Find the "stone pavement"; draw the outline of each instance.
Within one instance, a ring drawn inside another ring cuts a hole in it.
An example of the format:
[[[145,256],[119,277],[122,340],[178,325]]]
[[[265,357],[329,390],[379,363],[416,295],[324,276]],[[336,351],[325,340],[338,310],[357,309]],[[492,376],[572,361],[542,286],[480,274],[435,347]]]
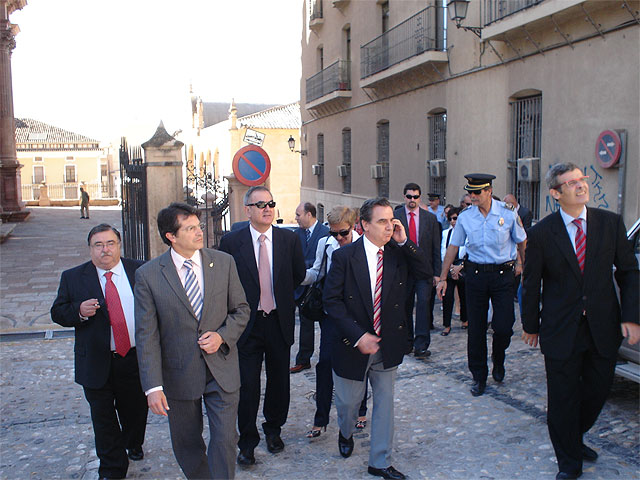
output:
[[[432,356],[424,362],[408,356],[399,369],[395,397],[395,434],[393,465],[413,479],[553,479],[557,470],[545,423],[546,388],[543,361],[538,349],[532,349],[521,342],[518,323],[507,355],[505,383],[499,385],[490,380],[485,395],[474,399],[469,392],[471,382],[466,363],[466,333],[455,320],[451,335],[443,338],[436,329],[432,338]],[[97,478],[97,461],[88,406],[80,386],[73,382],[73,338],[0,342],[0,479]],[[11,238],[0,247],[2,256],[1,294],[3,331],[53,328],[47,315],[57,287],[59,272],[87,260],[86,235],[89,227],[102,221],[119,224],[119,210],[92,211],[91,223],[76,218],[76,209],[42,209],[35,209],[30,220],[16,228]],[[286,445],[284,452],[272,456],[262,441],[256,450],[257,464],[250,468],[237,468],[237,478],[327,479],[374,478],[366,473],[370,425],[356,436],[354,455],[344,460],[338,453],[335,408],[327,432],[312,441],[303,436],[311,426],[314,410],[315,373],[312,369],[291,376],[291,403],[288,421],[281,434]],[[604,411],[584,440],[601,454],[596,464],[585,463],[584,479],[640,479],[639,393],[637,384],[617,377]],[[173,479],[184,478],[173,457],[165,418],[150,414],[143,461],[130,463],[129,478],[152,479]],[[436,324],[441,325],[441,313],[436,305]],[[40,282],[28,282],[33,278],[46,279]],[[5,302],[16,304],[5,310]]]

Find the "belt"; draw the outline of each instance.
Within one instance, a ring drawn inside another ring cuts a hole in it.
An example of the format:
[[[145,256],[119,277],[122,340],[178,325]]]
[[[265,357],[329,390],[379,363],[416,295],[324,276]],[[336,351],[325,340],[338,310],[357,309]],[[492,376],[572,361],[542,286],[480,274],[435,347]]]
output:
[[[265,311],[259,310],[257,312],[257,316],[263,317],[264,318],[277,314],[277,310],[274,309],[268,313],[264,312]]]
[[[465,270],[473,270],[477,273],[480,272],[494,272],[513,271],[515,266],[515,260],[507,262],[500,264],[479,264],[465,259]]]

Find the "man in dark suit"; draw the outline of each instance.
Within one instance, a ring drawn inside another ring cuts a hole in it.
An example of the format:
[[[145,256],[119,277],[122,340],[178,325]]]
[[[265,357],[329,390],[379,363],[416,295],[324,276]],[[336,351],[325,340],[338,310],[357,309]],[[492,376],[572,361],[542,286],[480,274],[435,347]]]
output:
[[[197,209],[185,203],[172,203],[158,213],[157,224],[162,241],[171,247],[168,251],[152,260],[137,271],[135,293],[136,334],[141,381],[152,413],[168,416],[171,440],[175,456],[186,477],[190,479],[219,478],[235,478],[235,443],[238,439],[235,424],[239,397],[240,379],[236,344],[248,321],[249,309],[233,260],[229,255],[204,247],[203,234]],[[202,404],[204,399],[209,424],[210,440],[207,452],[202,436]]]
[[[324,304],[328,319],[335,327],[331,356],[339,430],[338,444],[340,454],[345,458],[350,456],[354,447],[353,433],[368,374],[368,378],[372,386],[374,403],[368,473],[386,478],[401,479],[406,477],[391,465],[394,412],[393,392],[397,367],[402,361],[407,345],[405,300],[407,278],[410,270],[416,279],[430,279],[423,253],[407,236],[400,220],[394,217],[389,201],[385,197],[366,200],[359,211],[365,235],[355,242],[340,248],[333,253],[331,268],[325,282]]]
[[[408,236],[423,251],[426,262],[425,267],[429,274],[429,279],[417,279],[409,275],[407,286],[407,332],[409,341],[408,352],[413,348],[415,358],[424,359],[430,355],[429,347],[431,338],[430,333],[430,327],[433,323],[433,309],[430,304],[434,282],[438,283],[439,277],[433,277],[434,272],[439,274],[441,266],[440,246],[441,242],[441,228],[435,215],[419,207],[421,192],[420,186],[414,183],[409,183],[404,187],[405,207],[394,210],[394,217],[400,220]],[[414,301],[417,295],[417,302],[415,320],[415,336],[414,334],[413,321]]]
[[[254,450],[260,440],[256,422],[261,393],[260,380],[262,362],[266,362],[266,387],[263,410],[265,420],[263,426],[268,452],[277,453],[284,449],[284,444],[280,436],[282,426],[287,420],[290,396],[289,383],[289,371],[290,349],[294,341],[295,304],[293,291],[303,280],[306,272],[300,239],[296,234],[288,230],[272,226],[276,204],[269,190],[263,186],[250,187],[244,197],[245,211],[250,222],[250,226],[227,234],[221,240],[220,249],[234,257],[251,311],[249,322],[238,343],[241,380],[238,426],[240,432],[238,462],[241,466],[255,464]]]
[[[307,270],[313,266],[315,259],[318,241],[329,234],[329,227],[319,223],[316,218],[316,208],[312,203],[306,202],[301,202],[297,208],[295,214],[296,221],[300,227],[294,231],[298,234],[302,246],[305,263]],[[299,349],[296,357],[295,364],[290,370],[291,373],[297,373],[311,367],[310,363],[310,359],[313,354],[314,348],[315,326],[313,321],[303,316],[301,311],[299,311],[300,330],[299,333]],[[306,288],[300,285],[295,292],[295,300],[297,301],[304,293]]]
[[[523,288],[523,340],[534,348],[540,340],[547,375],[548,403],[547,420],[550,437],[558,460],[558,479],[573,479],[581,476],[583,460],[596,461],[597,453],[583,443],[583,436],[595,422],[603,406],[613,380],[617,352],[624,335],[632,345],[640,341],[638,263],[626,236],[626,231],[621,217],[611,212],[586,207],[589,197],[588,183],[581,169],[572,163],[553,165],[545,177],[551,196],[560,203],[560,210],[546,217],[530,229],[526,251]],[[620,291],[620,303],[616,295],[612,273],[613,266]]]
[[[90,406],[97,454],[100,460],[98,473],[101,478],[125,478],[128,470],[128,458],[140,461],[143,457],[142,445],[144,441],[147,416],[147,404],[140,382],[136,354],[133,288],[135,284],[135,271],[143,262],[120,257],[121,240],[119,232],[110,225],[100,224],[89,231],[88,239],[91,261],[63,272],[57,296],[51,309],[51,317],[54,322],[66,327],[75,327],[75,381],[84,387],[85,396]]]

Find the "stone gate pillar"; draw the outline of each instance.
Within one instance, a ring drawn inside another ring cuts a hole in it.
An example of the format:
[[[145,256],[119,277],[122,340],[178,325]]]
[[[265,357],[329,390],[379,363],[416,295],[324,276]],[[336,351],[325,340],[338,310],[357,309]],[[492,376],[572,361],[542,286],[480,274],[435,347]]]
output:
[[[154,258],[167,250],[167,246],[162,241],[158,233],[157,220],[157,215],[160,210],[173,202],[184,202],[182,148],[184,144],[167,133],[162,121],[153,137],[141,145],[145,152],[147,184],[147,199],[150,258]]]
[[[243,198],[249,187],[239,182],[235,175],[233,174],[223,177],[228,181],[229,193],[229,199],[230,227],[235,222],[248,220],[245,213],[244,207]]]

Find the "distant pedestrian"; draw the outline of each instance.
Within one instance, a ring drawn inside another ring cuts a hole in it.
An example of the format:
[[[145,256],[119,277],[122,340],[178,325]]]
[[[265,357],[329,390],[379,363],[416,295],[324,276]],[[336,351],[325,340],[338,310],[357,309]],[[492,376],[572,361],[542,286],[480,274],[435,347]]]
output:
[[[571,162],[553,165],[547,172],[546,181],[550,194],[560,205],[560,209],[531,227],[527,244],[523,284],[522,337],[529,346],[536,347],[539,341],[545,360],[548,397],[547,420],[550,438],[554,448],[559,470],[556,479],[575,479],[582,475],[583,460],[594,462],[599,455],[584,443],[583,437],[596,421],[612,385],[618,349],[624,336],[633,345],[640,341],[639,284],[638,264],[631,245],[627,240],[625,227],[621,216],[608,211],[585,207],[589,200],[589,186],[582,170]],[[612,270],[619,288],[620,302],[614,285]]]
[[[142,460],[147,416],[147,401],[141,387],[136,356],[134,302],[135,272],[143,262],[120,257],[121,240],[119,231],[107,224],[100,224],[89,231],[88,242],[91,261],[63,272],[57,296],[51,309],[51,317],[54,322],[66,327],[75,327],[75,381],[84,387],[85,397],[89,403],[95,438],[96,452],[100,462],[98,473],[101,478],[125,478],[128,470],[128,460]]]
[[[85,191],[83,187],[80,187],[81,197],[81,205],[80,203],[81,209],[81,219],[89,219],[89,210],[90,198],[87,192]]]
[[[447,277],[448,287],[442,301],[443,305],[443,323],[444,329],[441,333],[442,336],[447,336],[451,330],[451,321],[455,297],[455,292],[457,288],[460,304],[460,317],[463,327],[468,326],[467,321],[467,316],[464,271],[464,260],[466,253],[464,245],[459,248],[457,256],[450,267]],[[443,261],[451,239],[461,208],[452,207],[448,210],[447,215],[450,227],[443,232],[441,247],[441,257]]]

